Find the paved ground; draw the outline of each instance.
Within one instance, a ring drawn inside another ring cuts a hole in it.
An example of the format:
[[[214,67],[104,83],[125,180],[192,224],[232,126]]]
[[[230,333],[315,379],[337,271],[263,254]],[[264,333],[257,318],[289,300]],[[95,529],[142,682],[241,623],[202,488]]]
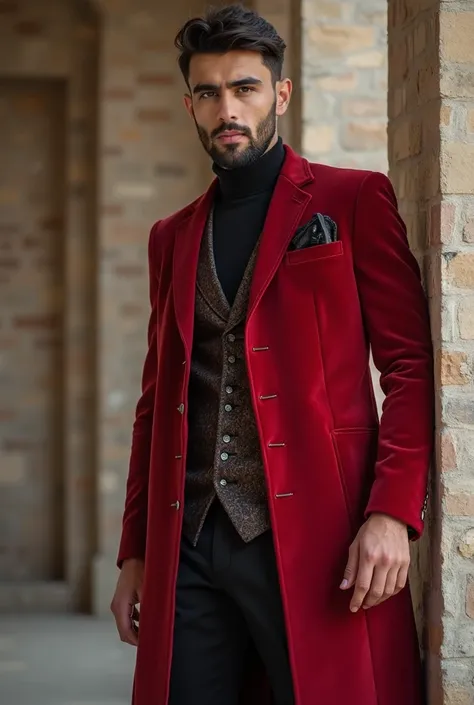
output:
[[[130,705],[130,695],[135,654],[135,648],[122,644],[119,640],[110,621],[100,621],[86,617],[60,617],[56,616],[35,618],[8,617],[0,616],[0,705]]]

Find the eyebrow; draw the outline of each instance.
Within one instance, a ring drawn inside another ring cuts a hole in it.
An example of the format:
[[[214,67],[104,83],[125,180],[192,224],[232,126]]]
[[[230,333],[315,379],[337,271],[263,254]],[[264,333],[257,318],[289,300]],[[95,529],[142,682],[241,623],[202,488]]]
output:
[[[235,88],[243,86],[252,85],[262,85],[263,83],[259,78],[249,76],[244,78],[233,81],[226,82],[226,88]],[[193,89],[193,94],[209,91],[215,91],[219,90],[220,86],[216,84],[201,83],[196,85]]]

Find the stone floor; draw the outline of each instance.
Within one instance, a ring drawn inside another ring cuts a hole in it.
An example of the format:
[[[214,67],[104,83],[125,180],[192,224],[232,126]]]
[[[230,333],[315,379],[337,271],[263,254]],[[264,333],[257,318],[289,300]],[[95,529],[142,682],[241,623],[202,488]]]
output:
[[[123,644],[118,640],[113,622],[80,616],[9,617],[1,615],[0,621],[0,705],[130,705],[130,695],[135,654],[134,648]]]

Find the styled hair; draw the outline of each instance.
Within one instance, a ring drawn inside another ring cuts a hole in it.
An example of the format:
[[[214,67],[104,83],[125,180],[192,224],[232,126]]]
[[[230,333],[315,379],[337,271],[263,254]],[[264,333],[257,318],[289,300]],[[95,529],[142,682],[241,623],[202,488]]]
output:
[[[219,8],[209,7],[202,17],[196,17],[187,21],[178,33],[175,39],[175,46],[180,52],[178,62],[181,71],[186,82],[189,87],[189,74],[191,58],[196,54],[211,53],[221,54],[234,50],[251,50],[261,54],[263,64],[269,68],[274,83],[281,79],[286,44],[271,24],[257,13],[238,4],[234,4]]]

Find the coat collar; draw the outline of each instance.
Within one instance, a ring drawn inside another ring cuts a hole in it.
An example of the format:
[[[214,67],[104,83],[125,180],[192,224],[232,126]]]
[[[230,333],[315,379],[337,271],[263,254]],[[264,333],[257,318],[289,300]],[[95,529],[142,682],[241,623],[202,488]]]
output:
[[[288,247],[290,241],[311,199],[311,195],[301,188],[313,181],[313,176],[308,162],[285,144],[286,156],[272,197],[260,240],[253,273],[248,304],[247,320],[250,318],[274,275]],[[178,227],[174,243],[173,262],[173,292],[176,321],[189,360],[192,346],[197,270],[201,243],[214,198],[217,182],[215,178],[206,192],[197,202],[193,212]]]

